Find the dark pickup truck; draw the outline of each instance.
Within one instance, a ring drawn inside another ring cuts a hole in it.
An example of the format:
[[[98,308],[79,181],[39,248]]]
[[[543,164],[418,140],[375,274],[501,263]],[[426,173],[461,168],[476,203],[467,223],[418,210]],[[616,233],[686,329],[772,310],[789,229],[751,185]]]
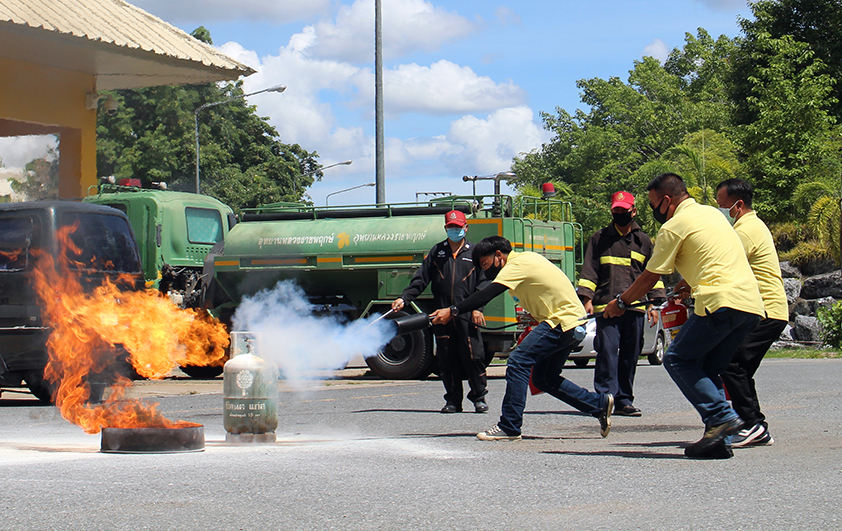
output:
[[[49,254],[57,265],[60,253],[73,253],[71,262],[76,264],[80,282],[85,289],[93,289],[106,279],[128,274],[137,280],[128,289],[144,290],[144,281],[138,249],[127,216],[116,209],[85,203],[65,201],[0,204],[0,393],[3,388],[27,387],[41,402],[51,402],[51,387],[43,375],[48,358],[46,344],[52,326],[43,319],[39,299],[32,285],[33,271],[41,253]],[[63,248],[55,237],[59,228],[77,225],[70,238],[81,254]]]

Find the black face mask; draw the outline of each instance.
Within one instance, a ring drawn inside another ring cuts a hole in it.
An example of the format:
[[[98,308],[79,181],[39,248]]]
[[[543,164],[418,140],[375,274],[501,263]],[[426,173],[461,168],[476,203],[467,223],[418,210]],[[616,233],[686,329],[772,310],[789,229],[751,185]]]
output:
[[[484,270],[485,277],[489,280],[494,280],[499,272],[502,268],[502,266],[497,266],[492,262],[491,266]]]
[[[666,222],[667,220],[668,213],[661,213],[660,210],[661,205],[667,196],[663,196],[659,202],[657,206],[652,207],[653,212],[653,216],[656,221],[662,224]]]
[[[629,225],[632,220],[632,212],[623,212],[621,213],[612,213],[612,217],[615,224],[620,227],[624,227]]]

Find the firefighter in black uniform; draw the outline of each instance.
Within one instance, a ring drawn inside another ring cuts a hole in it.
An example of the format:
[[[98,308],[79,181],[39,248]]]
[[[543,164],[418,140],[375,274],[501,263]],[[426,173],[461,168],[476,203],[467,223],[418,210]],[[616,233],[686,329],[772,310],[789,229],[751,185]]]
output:
[[[419,296],[430,283],[433,297],[433,307],[438,308],[453,306],[483,287],[487,283],[481,269],[475,267],[471,256],[473,245],[466,239],[467,223],[465,215],[461,212],[453,210],[445,214],[445,227],[448,239],[435,245],[429,252],[408,286],[392,304],[393,310],[399,310]],[[476,325],[485,325],[485,320],[481,308],[471,313],[470,320],[462,318],[452,320],[445,325],[434,325],[433,330],[436,340],[436,356],[445,390],[446,403],[441,413],[454,413],[462,411],[463,391],[462,380],[467,379],[471,389],[467,396],[474,404],[476,413],[484,413],[489,410],[485,399],[487,382],[486,365],[480,331]]]
[[[588,313],[601,312],[610,301],[623,292],[640,276],[652,254],[653,245],[651,240],[632,219],[636,214],[633,194],[621,191],[611,195],[612,224],[594,233],[590,241],[585,255],[577,291]],[[633,383],[643,341],[644,309],[636,309],[614,318],[596,317],[597,328],[594,346],[597,353],[594,376],[594,387],[596,392],[611,393],[615,399],[615,415],[640,416],[642,411],[634,406]],[[649,299],[666,296],[663,283],[659,280],[648,295]],[[658,312],[650,308],[648,312],[651,327],[658,323]]]

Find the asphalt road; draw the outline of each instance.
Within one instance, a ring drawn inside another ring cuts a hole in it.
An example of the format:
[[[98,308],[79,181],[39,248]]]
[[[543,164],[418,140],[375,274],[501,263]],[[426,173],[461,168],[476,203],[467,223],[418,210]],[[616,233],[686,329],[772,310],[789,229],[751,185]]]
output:
[[[100,453],[100,435],[88,435],[61,419],[53,407],[37,406],[28,395],[4,394],[0,401],[0,526],[10,530],[185,529],[395,530],[594,529],[616,530],[755,529],[842,529],[842,402],[839,384],[842,360],[774,360],[766,360],[758,375],[758,389],[776,441],[772,446],[736,450],[733,460],[695,461],[683,458],[683,446],[701,437],[701,422],[661,367],[639,365],[635,403],[645,411],[642,418],[616,418],[609,438],[600,438],[597,421],[544,394],[528,398],[523,442],[481,442],[474,435],[496,423],[505,383],[501,377],[490,379],[489,414],[439,414],[443,391],[440,381],[392,382],[355,377],[308,385],[297,391],[285,382],[281,388],[278,443],[234,447],[223,440],[221,380],[201,382],[180,379],[138,383],[132,394],[155,399],[170,418],[203,423],[207,446],[204,452],[147,455]],[[567,369],[564,376],[591,388],[592,369]]]

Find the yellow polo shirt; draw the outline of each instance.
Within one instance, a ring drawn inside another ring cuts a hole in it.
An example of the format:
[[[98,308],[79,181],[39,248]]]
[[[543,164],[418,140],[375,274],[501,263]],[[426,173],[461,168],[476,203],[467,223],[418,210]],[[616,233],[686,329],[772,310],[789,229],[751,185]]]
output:
[[[777,253],[771,233],[765,223],[759,218],[753,210],[744,214],[736,221],[734,228],[742,242],[751,268],[758,282],[767,318],[788,321],[789,314],[787,301]]]
[[[681,202],[676,209],[673,217],[663,224],[657,235],[654,251],[645,269],[656,274],[665,275],[677,270],[692,288],[692,295],[695,299],[695,314],[704,317],[707,312],[712,313],[723,307],[730,308],[761,316],[765,315],[757,281],[749,264],[740,239],[726,219],[715,207],[699,205],[691,197]]]
[[[511,252],[504,267],[500,270],[493,282],[506,286],[512,295],[518,298],[521,306],[539,322],[546,322],[555,328],[560,325],[564,332],[584,323],[580,319],[586,315],[584,307],[579,299],[571,282],[561,270],[541,255],[533,252]]]

